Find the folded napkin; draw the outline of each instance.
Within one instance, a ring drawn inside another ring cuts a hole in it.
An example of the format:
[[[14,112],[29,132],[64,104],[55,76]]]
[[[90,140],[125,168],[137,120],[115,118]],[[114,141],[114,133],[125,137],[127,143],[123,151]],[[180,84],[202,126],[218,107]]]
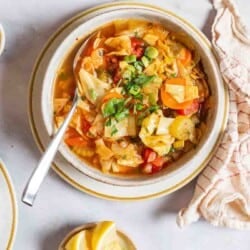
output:
[[[220,226],[224,226],[237,229],[250,229],[250,40],[247,36],[247,31],[240,18],[237,8],[232,0],[214,0],[213,3],[217,12],[212,29],[212,43],[218,58],[221,73],[229,88],[230,102],[230,107],[229,118],[226,131],[217,151],[203,172],[198,178],[193,197],[188,206],[180,211],[176,221],[181,227],[198,220],[201,216],[213,225]]]

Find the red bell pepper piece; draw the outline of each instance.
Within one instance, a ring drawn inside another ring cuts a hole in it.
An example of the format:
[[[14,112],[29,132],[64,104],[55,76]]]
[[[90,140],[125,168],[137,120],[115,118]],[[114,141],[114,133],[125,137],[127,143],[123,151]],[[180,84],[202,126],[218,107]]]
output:
[[[189,115],[195,113],[199,110],[200,105],[198,101],[196,100],[194,100],[192,104],[188,107],[185,109],[176,110],[178,111],[176,112],[180,115]]]
[[[144,52],[144,48],[145,44],[143,40],[136,37],[132,37],[130,38],[131,40],[132,54],[136,55],[137,58],[139,58],[143,56]]]

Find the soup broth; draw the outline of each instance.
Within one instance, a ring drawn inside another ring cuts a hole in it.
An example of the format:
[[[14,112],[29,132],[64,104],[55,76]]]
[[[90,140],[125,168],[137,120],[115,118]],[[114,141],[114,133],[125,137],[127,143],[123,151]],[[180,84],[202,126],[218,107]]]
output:
[[[76,85],[82,98],[75,113],[65,135],[64,142],[71,150],[90,165],[106,173],[123,174],[155,174],[179,159],[182,155],[196,147],[206,129],[206,119],[209,106],[210,91],[207,83],[207,79],[196,51],[183,41],[178,41],[178,35],[164,28],[161,24],[140,20],[117,20],[98,29],[88,42],[77,64],[75,72],[73,72],[73,63],[74,57],[79,47],[79,44],[71,50],[58,69],[55,80],[53,102],[55,127],[58,128],[64,120],[71,107]],[[75,76],[79,80],[76,84]]]

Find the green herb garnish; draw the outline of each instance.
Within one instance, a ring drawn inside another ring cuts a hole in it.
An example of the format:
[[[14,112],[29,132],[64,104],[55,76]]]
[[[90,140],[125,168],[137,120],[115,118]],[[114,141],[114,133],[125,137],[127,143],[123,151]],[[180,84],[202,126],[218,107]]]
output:
[[[160,108],[158,105],[153,105],[149,107],[148,110],[151,114],[152,113],[156,111]]]
[[[135,69],[140,73],[142,72],[144,64],[143,66],[143,63],[140,61],[135,61],[137,62],[133,62],[135,63],[133,64]]]
[[[133,78],[134,83],[135,83],[142,86],[146,85],[151,82],[157,77],[154,75],[149,76],[144,74],[140,74],[142,75],[138,75],[134,80]]]
[[[132,72],[128,70],[125,70],[122,75],[123,78],[126,79],[131,79],[132,75]]]
[[[138,95],[133,96],[135,100],[136,99],[142,101],[143,101],[143,95],[140,93],[136,94]]]
[[[136,55],[128,55],[124,57],[124,59],[127,63],[131,63],[136,62]]]
[[[156,78],[156,75],[148,76],[144,74],[140,74],[132,79],[126,84],[124,86],[125,93],[127,93],[133,96],[137,99],[141,99],[142,98],[141,91],[141,87],[142,87],[148,84]],[[139,95],[139,98],[136,98],[136,96],[138,97]]]
[[[134,96],[138,95],[139,94],[141,90],[140,86],[135,84],[134,86],[133,84],[129,90],[129,94],[133,95]]]
[[[111,128],[111,136],[112,136],[118,132],[117,128],[113,125]]]
[[[157,105],[153,105],[151,106],[146,109],[138,116],[137,123],[139,125],[141,125],[143,119],[151,113],[152,113],[159,109],[159,106]]]
[[[114,99],[110,99],[105,105],[102,112],[103,112],[103,115],[106,119],[107,117],[111,118],[111,117],[115,118],[116,121],[119,121],[123,119],[128,116],[129,112],[129,111],[125,106],[125,100],[123,99],[112,98]],[[109,125],[111,125],[109,121],[108,124]],[[106,123],[107,125],[107,122]]]
[[[143,110],[144,106],[142,103],[137,103],[135,104],[136,110],[140,111]]]
[[[112,125],[112,119],[110,118],[108,118],[105,124],[105,126],[109,127],[110,126]]]
[[[114,115],[115,119],[118,121],[120,121],[127,117],[129,114],[129,110],[128,109],[124,109],[124,110]]]
[[[145,68],[146,67],[149,65],[150,61],[146,56],[142,56],[141,60]]]

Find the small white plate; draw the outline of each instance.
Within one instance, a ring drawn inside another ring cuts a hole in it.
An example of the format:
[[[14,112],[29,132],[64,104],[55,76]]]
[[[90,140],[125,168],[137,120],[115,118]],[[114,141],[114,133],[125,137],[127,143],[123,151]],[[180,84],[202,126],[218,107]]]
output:
[[[0,55],[1,55],[4,49],[5,45],[5,33],[2,25],[0,23]]]
[[[17,208],[16,197],[12,182],[3,163],[0,158],[0,249],[3,250],[5,249],[8,250],[12,249],[14,241],[17,225]]]

